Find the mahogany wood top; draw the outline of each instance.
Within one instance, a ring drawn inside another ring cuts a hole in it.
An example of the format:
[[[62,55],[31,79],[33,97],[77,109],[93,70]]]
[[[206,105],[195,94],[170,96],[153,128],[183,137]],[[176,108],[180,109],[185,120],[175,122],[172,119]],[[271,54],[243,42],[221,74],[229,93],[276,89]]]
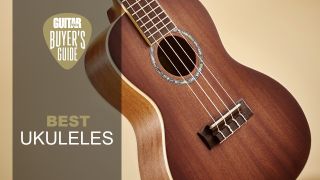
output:
[[[157,73],[150,60],[150,48],[127,15],[123,15],[115,24],[107,40],[107,48],[110,52],[112,59],[126,78],[153,100],[160,110],[163,119],[165,135],[165,146],[170,169],[173,179],[182,179],[207,180],[214,179],[295,179],[303,168],[307,160],[310,148],[310,133],[307,121],[300,107],[292,95],[280,84],[266,75],[239,64],[225,50],[220,40],[218,33],[210,16],[198,0],[165,0],[158,0],[177,27],[191,34],[197,41],[201,47],[206,65],[210,68],[230,95],[236,101],[242,99],[247,103],[253,113],[249,121],[245,124],[223,143],[216,146],[210,150],[206,147],[197,134],[204,126],[212,121],[196,99],[186,85],[175,85],[165,80]],[[126,101],[122,103],[134,105],[131,112],[128,106],[125,113],[135,115],[130,121],[134,128],[137,137],[139,157],[139,166],[142,179],[165,179],[169,177],[164,174],[164,162],[158,159],[164,154],[152,150],[161,148],[161,138],[158,125],[159,118],[148,118],[152,112],[146,102],[137,100],[144,97],[134,97],[130,103],[130,97],[126,95]],[[112,101],[106,90],[110,89],[108,68],[96,68],[104,65],[108,57],[101,52],[100,55],[87,63],[87,70],[93,83],[100,93],[120,111],[119,104]],[[228,106],[232,108],[232,102],[223,91],[209,71],[205,68],[202,73],[217,91]],[[204,78],[200,76],[197,81],[204,89],[217,105],[220,110],[225,108],[207,84]],[[214,117],[219,116],[196,83],[189,84],[203,101],[204,105],[209,108]],[[90,49],[89,57],[94,55],[95,51]],[[155,49],[157,54],[157,44],[152,44]],[[137,115],[136,109],[141,109]],[[144,107],[149,110],[144,112]],[[103,50],[101,46],[99,53]],[[150,139],[145,137],[155,137]]]

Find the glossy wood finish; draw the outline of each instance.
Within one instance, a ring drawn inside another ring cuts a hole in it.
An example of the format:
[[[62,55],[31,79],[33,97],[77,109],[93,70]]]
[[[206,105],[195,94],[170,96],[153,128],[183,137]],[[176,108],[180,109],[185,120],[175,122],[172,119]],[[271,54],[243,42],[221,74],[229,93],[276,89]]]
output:
[[[108,54],[106,43],[107,35],[107,31],[102,33],[93,43],[93,44],[87,51],[85,59],[86,59],[85,64],[87,74],[92,83],[99,93],[113,106],[129,119],[131,124],[132,125],[136,135],[138,151],[140,175],[142,179],[169,179],[170,175],[165,157],[166,157],[164,150],[163,126],[160,112],[152,101],[146,97],[127,80],[118,73],[120,73],[113,63]],[[118,46],[119,50],[122,48]]]
[[[149,55],[149,48],[128,17],[124,15],[117,21],[112,29],[107,43],[112,59],[126,78],[153,100],[160,110],[164,121],[167,156],[172,177],[176,179],[289,179],[295,179],[303,168],[308,156],[310,148],[310,133],[306,119],[299,105],[288,91],[274,80],[258,72],[241,65],[231,58],[223,47],[213,23],[207,12],[198,0],[177,0],[173,3],[169,0],[158,0],[178,27],[188,32],[194,36],[202,48],[206,64],[218,78],[235,102],[243,97],[254,113],[249,122],[223,143],[209,151],[198,137],[196,133],[205,125],[210,122],[210,118],[193,95],[187,86],[179,86],[169,83],[161,78],[151,65]],[[159,156],[164,156],[160,153],[161,144],[159,124],[161,118],[155,116],[154,111],[151,119],[146,103],[150,105],[143,95],[131,96],[127,92],[135,94],[135,89],[129,86],[121,90],[123,98],[121,106],[127,106],[127,110],[114,106],[127,116],[132,124],[137,136],[140,172],[143,179],[157,179],[168,178],[165,174],[165,164]],[[92,47],[86,57],[86,68],[93,84],[102,95],[112,104],[116,104],[112,99],[113,90],[109,87],[113,77],[107,71],[112,71],[112,68],[105,68],[106,55],[105,56],[101,43]],[[232,104],[206,68],[202,73],[231,108]],[[190,85],[215,117],[220,117],[195,82]],[[212,99],[218,106],[221,111],[225,110],[222,104],[206,83],[203,77],[199,77],[198,81]],[[145,123],[155,123],[154,126],[145,125]],[[150,140],[149,136],[156,137]],[[155,128],[154,132],[149,128]]]

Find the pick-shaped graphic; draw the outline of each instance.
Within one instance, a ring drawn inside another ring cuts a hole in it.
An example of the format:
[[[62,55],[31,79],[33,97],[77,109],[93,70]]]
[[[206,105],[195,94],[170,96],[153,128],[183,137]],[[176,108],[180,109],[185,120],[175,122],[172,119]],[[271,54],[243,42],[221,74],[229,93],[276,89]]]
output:
[[[61,13],[52,16],[45,21],[43,28],[43,32],[46,43],[52,55],[58,63],[62,67],[67,70],[72,69],[79,60],[83,54],[90,40],[92,29],[91,25],[88,19],[78,14],[70,13]]]

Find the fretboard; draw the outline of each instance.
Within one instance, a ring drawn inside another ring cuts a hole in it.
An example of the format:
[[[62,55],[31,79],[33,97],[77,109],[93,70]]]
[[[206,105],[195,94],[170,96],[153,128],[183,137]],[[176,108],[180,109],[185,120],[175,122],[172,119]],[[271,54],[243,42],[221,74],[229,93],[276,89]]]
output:
[[[147,42],[147,43],[151,45],[157,42],[169,33],[176,27],[170,18],[162,8],[159,3],[155,0],[120,0],[123,6],[126,10],[131,19],[137,27],[140,32]]]

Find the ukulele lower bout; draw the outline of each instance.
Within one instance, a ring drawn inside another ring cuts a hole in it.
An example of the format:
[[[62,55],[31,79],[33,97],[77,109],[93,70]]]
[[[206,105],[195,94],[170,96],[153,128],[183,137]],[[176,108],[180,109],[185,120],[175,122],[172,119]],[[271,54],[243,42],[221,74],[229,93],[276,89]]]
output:
[[[177,28],[175,28],[169,35],[165,37],[157,43],[150,47],[150,55],[151,63],[157,73],[165,80],[171,83],[178,85],[189,84],[197,80],[201,75],[204,65],[204,61],[203,54],[201,48],[199,44],[192,35],[188,33]]]

